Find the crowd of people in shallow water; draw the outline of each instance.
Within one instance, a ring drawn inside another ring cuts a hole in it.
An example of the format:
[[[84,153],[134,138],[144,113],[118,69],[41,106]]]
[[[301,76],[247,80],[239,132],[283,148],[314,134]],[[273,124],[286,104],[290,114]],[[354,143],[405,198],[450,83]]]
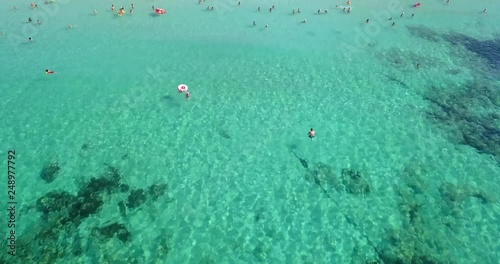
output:
[[[349,0],[345,2],[347,6],[342,6],[336,5],[335,8],[338,9],[342,9],[342,12],[347,13],[352,13],[351,1]],[[165,14],[167,10],[156,8],[153,4],[152,8],[157,15]],[[126,14],[126,10],[123,6],[117,10],[117,15],[121,16]],[[315,131],[312,127],[308,133],[309,138],[313,139],[316,135]],[[318,9],[317,12],[319,14],[328,14],[328,9]],[[297,7],[297,10],[293,9],[291,12],[293,15],[301,13],[301,9]],[[131,4],[131,7],[128,12],[133,15],[135,7],[134,4]],[[45,4],[52,4],[56,2],[56,0],[45,0]],[[55,74],[56,72],[52,70],[46,69],[45,72],[47,74]],[[30,5],[32,9],[37,9],[38,5],[32,2]],[[396,23],[391,16],[388,20],[392,22],[392,26],[396,26]],[[269,8],[269,12],[273,12],[276,8],[274,4]],[[207,10],[211,11],[215,10],[213,6],[207,6]],[[111,11],[115,13],[115,5],[111,5]],[[37,25],[41,25],[43,22],[38,19],[36,20]],[[207,0],[198,0],[198,4],[202,4]],[[33,19],[29,17],[27,23],[33,23]],[[191,95],[188,91],[186,94],[186,99],[188,99]],[[418,8],[422,3],[418,3],[413,6]],[[93,14],[96,15],[98,14],[98,10],[93,10]],[[69,23],[68,28],[74,28],[75,26]],[[28,41],[32,43],[33,38],[29,36]],[[415,68],[419,69],[421,64],[417,63]],[[370,18],[367,18],[365,22],[370,24]],[[403,11],[400,15],[401,19],[405,14]],[[302,23],[307,23],[307,19],[303,19]],[[253,21],[253,26],[257,25],[257,21]],[[446,0],[446,4],[450,4],[450,0]],[[483,13],[487,13],[487,9],[483,9]],[[15,5],[12,9],[19,10]],[[237,6],[241,6],[241,1],[239,1]],[[257,9],[257,11],[261,11],[260,5]],[[266,23],[265,27],[267,28],[270,26]],[[0,36],[4,36],[2,32],[0,32]],[[414,13],[411,16],[412,19],[415,15]],[[158,10],[163,11],[158,13]]]
[[[342,6],[336,5],[335,8],[340,9],[345,13],[352,13],[351,1],[349,0],[345,2],[347,6]],[[153,4],[152,9],[157,13],[155,14],[161,15],[166,13],[166,9],[157,9]],[[123,6],[117,10],[117,15],[121,16],[126,14],[126,10]],[[319,14],[328,14],[328,9],[318,9],[317,12]],[[293,9],[291,14],[300,14],[302,9],[298,8],[297,10]],[[128,12],[133,15],[135,7],[134,4],[131,4],[131,7]],[[45,4],[51,4],[56,3],[56,0],[45,0]],[[30,5],[32,9],[37,9],[38,5],[32,2]],[[388,20],[392,22],[392,26],[396,26],[396,23],[391,16]],[[211,11],[215,10],[214,6],[207,6],[207,10]],[[269,12],[273,12],[276,7],[273,5],[269,8]],[[203,4],[207,0],[198,0],[198,4]],[[36,20],[37,25],[41,25],[43,22],[38,19]],[[115,9],[115,5],[111,5],[111,11],[114,12],[116,8]],[[28,19],[28,23],[33,23],[33,20],[30,16]],[[70,29],[76,27],[69,23],[68,28]],[[93,14],[96,15],[98,14],[98,10],[93,10]],[[257,22],[254,20],[252,23],[253,26],[257,26]],[[29,36],[28,41],[32,43],[33,38]],[[302,23],[307,23],[307,20],[303,18]],[[238,0],[238,6],[241,6],[242,2]],[[413,6],[418,7],[422,4],[418,3]],[[403,17],[405,13],[403,11],[400,15],[400,17]],[[370,22],[370,18],[366,18],[366,23]],[[450,4],[450,0],[446,0],[446,4]],[[15,5],[12,9],[19,10]],[[260,5],[257,9],[257,11],[261,11]],[[483,12],[486,13],[488,9],[484,9]],[[270,26],[266,23],[265,27],[267,28]],[[411,15],[412,19],[415,15],[414,13]],[[0,36],[4,36],[2,32],[0,32]],[[160,12],[157,11],[160,10]]]

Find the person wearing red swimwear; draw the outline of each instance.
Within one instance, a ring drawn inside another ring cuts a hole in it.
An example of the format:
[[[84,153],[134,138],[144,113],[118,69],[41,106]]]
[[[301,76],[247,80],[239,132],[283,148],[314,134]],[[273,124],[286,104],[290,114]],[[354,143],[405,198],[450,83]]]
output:
[[[308,134],[309,138],[311,138],[311,141],[315,136],[315,130],[314,132],[313,128],[311,128]]]
[[[50,70],[46,69],[45,73],[46,71],[46,74],[54,74],[57,72]]]

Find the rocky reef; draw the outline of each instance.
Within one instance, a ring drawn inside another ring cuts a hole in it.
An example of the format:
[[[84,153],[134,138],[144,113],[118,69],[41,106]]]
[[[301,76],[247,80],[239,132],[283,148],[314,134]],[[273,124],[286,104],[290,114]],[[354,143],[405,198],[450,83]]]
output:
[[[345,188],[346,192],[357,195],[364,195],[369,194],[371,189],[365,176],[359,171],[353,169],[347,168],[341,169],[341,178],[342,184]]]
[[[378,246],[380,251],[379,258],[376,263],[393,264],[391,263],[412,264],[455,263],[452,257],[445,253],[442,249],[447,247],[441,241],[440,236],[445,234],[442,233],[443,226],[438,226],[431,220],[437,217],[432,200],[427,191],[428,187],[424,180],[427,172],[424,166],[418,163],[410,163],[405,166],[403,170],[399,173],[399,179],[395,189],[399,197],[398,205],[399,209],[401,222],[400,226],[387,228],[384,239]]]
[[[54,181],[60,170],[61,169],[57,162],[52,162],[54,163],[50,163],[44,166],[40,174],[40,176],[45,182],[50,183],[53,181]]]
[[[313,182],[319,185],[328,190],[335,190],[341,192],[345,191],[350,194],[359,195],[365,195],[370,193],[371,188],[368,182],[367,177],[357,170],[349,168],[345,168],[341,170],[341,175],[338,177],[333,167],[330,166],[322,162],[320,162],[314,165],[312,170],[307,172],[305,176],[306,180]]]
[[[500,159],[500,129],[498,125],[500,120],[500,115],[497,111],[500,106],[500,87],[496,87],[491,83],[485,81],[475,80],[456,87],[430,87],[424,97],[431,105],[430,109],[427,113],[427,117],[445,128],[455,137],[450,139],[460,144],[471,146],[480,153],[489,154]]]
[[[455,46],[459,45],[481,58],[486,62],[486,66],[495,71],[500,71],[500,38],[486,39],[478,39],[459,33],[449,33],[441,34],[425,26],[406,26],[409,33],[417,37],[433,42],[445,41]]]
[[[36,200],[33,206],[42,216],[34,231],[17,238],[17,251],[16,260],[20,263],[55,263],[60,259],[73,255],[78,256],[85,253],[79,233],[79,227],[86,218],[100,213],[105,203],[110,195],[129,192],[129,186],[121,182],[122,177],[119,169],[106,163],[106,168],[105,172],[82,185],[76,195],[63,190],[51,191]],[[133,235],[124,223],[115,222],[104,226],[91,228],[91,234],[103,242],[110,239],[116,239],[123,243],[131,243]],[[167,184],[161,183],[148,187],[147,192],[141,189],[131,191],[128,196],[127,203],[123,203],[120,211],[125,210],[126,205],[135,208],[145,203],[147,194],[154,202],[167,193]],[[60,169],[56,162],[42,168],[42,175],[47,179],[53,179]]]
[[[461,218],[464,214],[463,203],[469,199],[476,199],[479,203],[484,204],[495,203],[499,199],[495,195],[477,187],[473,187],[472,185],[468,184],[456,184],[448,182],[443,182],[438,189],[442,199],[441,208],[443,213],[450,216],[454,218]],[[448,224],[451,229],[453,227]]]

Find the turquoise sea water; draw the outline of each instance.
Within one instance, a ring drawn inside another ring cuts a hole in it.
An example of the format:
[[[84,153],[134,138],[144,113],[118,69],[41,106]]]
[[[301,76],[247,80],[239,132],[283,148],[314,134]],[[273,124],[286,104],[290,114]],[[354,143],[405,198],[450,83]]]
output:
[[[414,9],[411,1],[353,1],[351,14],[341,10],[347,4],[333,1],[241,1],[209,0],[198,5],[196,1],[98,1],[66,0],[47,5],[40,1],[36,10],[25,0],[0,5],[0,70],[0,98],[2,167],[7,168],[7,150],[16,150],[16,257],[8,255],[7,239],[2,240],[2,258],[8,263],[497,263],[500,258],[500,197],[497,191],[500,187],[500,3],[493,1],[422,1],[422,6]],[[135,3],[134,13],[120,17],[110,10],[111,4],[128,9]],[[176,89],[181,82],[187,84],[192,95],[188,101]],[[8,212],[3,211],[2,234],[8,238]],[[165,16],[152,15],[152,5],[168,9]],[[164,186],[169,185],[165,192],[151,192],[151,186]],[[306,136],[311,127],[318,133],[313,141]],[[8,200],[6,175],[2,200]],[[45,75],[45,68],[57,71],[56,75]],[[329,10],[328,14],[317,14],[319,8]]]

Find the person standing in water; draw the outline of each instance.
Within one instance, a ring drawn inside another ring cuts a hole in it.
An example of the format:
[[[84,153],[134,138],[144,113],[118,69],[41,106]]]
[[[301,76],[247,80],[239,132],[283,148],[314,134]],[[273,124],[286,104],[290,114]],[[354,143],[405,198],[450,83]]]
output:
[[[314,129],[312,128],[311,128],[308,134],[309,138],[311,138],[312,141],[315,136],[315,132],[316,133]]]

